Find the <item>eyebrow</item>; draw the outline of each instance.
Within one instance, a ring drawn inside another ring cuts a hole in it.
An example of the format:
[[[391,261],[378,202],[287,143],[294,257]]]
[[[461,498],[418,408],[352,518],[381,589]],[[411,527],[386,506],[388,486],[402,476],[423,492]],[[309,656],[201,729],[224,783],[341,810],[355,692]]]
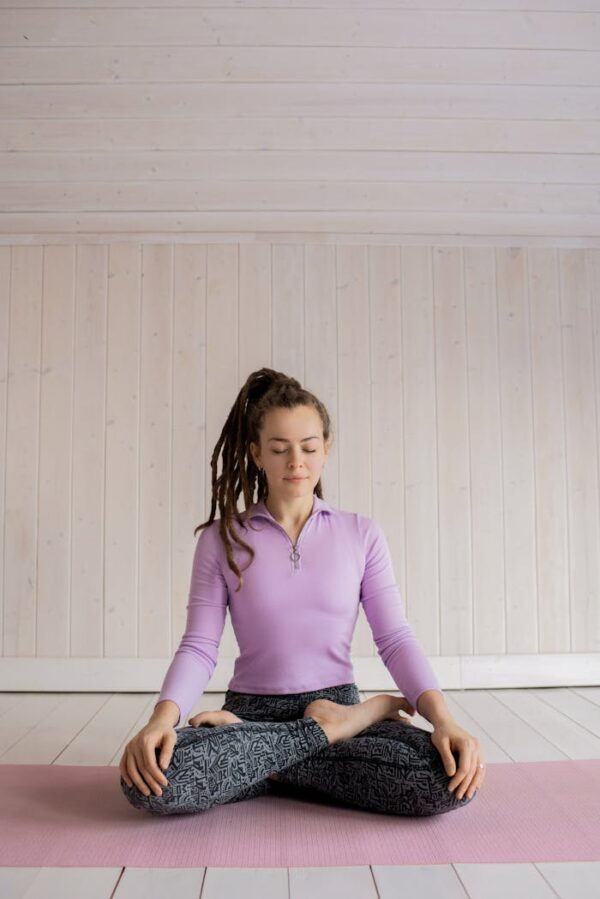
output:
[[[272,440],[283,442],[291,442],[285,438],[277,437],[270,437],[268,443]],[[301,442],[304,442],[308,440],[314,439],[318,439],[318,435],[314,435],[307,437],[303,438]]]

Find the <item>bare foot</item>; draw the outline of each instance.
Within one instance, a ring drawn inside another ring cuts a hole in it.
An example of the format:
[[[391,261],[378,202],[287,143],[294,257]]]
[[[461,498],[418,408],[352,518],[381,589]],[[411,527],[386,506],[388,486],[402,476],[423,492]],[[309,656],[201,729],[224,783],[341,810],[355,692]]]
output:
[[[189,719],[189,724],[193,726],[213,726],[224,725],[234,723],[244,723],[242,719],[230,712],[222,709],[216,710],[209,710],[201,712]]]
[[[330,744],[355,735],[371,724],[384,719],[396,720],[400,723],[413,724],[412,720],[399,714],[400,709],[406,711],[406,699],[399,697],[395,697],[388,694],[379,694],[364,702],[350,706],[342,705],[323,699],[314,701],[307,706],[302,717],[311,717],[319,723],[328,737]],[[281,779],[275,771],[267,778],[274,780]]]
[[[325,732],[331,744],[353,737],[372,724],[387,718],[396,718],[400,721],[399,710],[405,706],[405,700],[401,697],[395,697],[389,694],[379,694],[363,702],[351,705],[338,704],[326,699],[317,699],[310,703],[304,711],[303,717],[310,717],[317,721]]]

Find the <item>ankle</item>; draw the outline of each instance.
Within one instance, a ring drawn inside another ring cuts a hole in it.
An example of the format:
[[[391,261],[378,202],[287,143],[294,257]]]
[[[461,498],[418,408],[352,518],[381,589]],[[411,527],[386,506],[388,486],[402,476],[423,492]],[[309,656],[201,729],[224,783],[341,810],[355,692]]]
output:
[[[334,730],[332,723],[315,714],[311,714],[306,718],[310,718],[318,724],[324,732],[330,745],[332,745],[336,741],[337,735]]]

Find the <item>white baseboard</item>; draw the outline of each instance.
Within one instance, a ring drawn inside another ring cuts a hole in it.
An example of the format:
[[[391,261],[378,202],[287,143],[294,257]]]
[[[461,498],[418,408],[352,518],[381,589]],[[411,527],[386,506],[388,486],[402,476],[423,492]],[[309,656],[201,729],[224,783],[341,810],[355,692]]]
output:
[[[171,659],[115,658],[32,658],[2,657],[0,661],[0,692],[159,692]],[[600,686],[600,653],[551,653],[546,654],[498,655],[428,657],[443,690],[543,687]],[[356,683],[361,691],[394,691],[398,689],[379,657],[354,657],[353,662]],[[234,658],[219,659],[205,692],[225,692],[233,674]]]

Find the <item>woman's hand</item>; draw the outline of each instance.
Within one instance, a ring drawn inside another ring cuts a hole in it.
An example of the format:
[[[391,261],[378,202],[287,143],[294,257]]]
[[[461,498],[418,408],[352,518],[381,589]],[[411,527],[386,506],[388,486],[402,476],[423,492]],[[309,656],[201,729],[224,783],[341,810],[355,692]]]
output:
[[[188,722],[191,726],[214,725],[221,725],[233,723],[243,723],[243,720],[232,713],[223,709],[219,710],[211,710],[201,712],[189,719]]]
[[[169,783],[159,767],[156,756],[156,748],[160,746],[160,766],[164,771],[168,766],[177,738],[177,733],[172,726],[159,720],[152,720],[138,732],[126,746],[119,765],[122,779],[129,787],[135,785],[143,795],[148,796],[151,790],[158,796],[162,795],[161,785],[165,786]]]
[[[479,740],[461,727],[452,719],[448,719],[435,725],[431,737],[432,743],[438,750],[442,758],[446,772],[452,778],[448,786],[449,790],[457,789],[455,795],[457,799],[462,799],[465,794],[470,799],[483,782],[485,769],[477,766],[484,761],[481,755],[481,749]],[[457,771],[455,759],[451,751],[459,752],[459,765]]]

